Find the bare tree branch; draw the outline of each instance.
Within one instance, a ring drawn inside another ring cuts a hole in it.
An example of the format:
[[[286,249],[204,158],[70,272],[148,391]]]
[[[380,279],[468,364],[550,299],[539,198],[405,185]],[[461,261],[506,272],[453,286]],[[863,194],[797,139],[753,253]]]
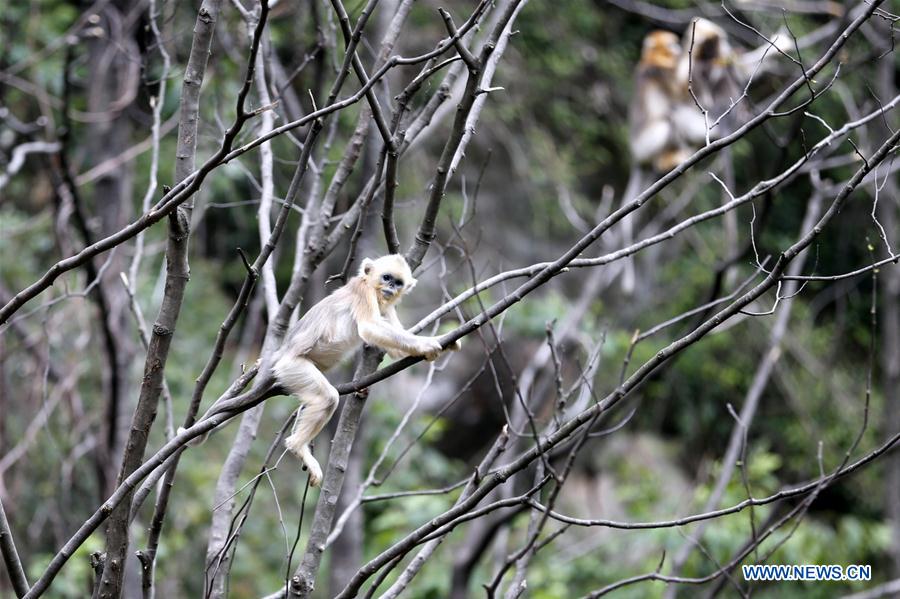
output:
[[[2,553],[3,561],[17,597],[22,597],[28,592],[29,587],[22,562],[17,550],[9,523],[2,502],[2,497],[0,497],[0,553]]]

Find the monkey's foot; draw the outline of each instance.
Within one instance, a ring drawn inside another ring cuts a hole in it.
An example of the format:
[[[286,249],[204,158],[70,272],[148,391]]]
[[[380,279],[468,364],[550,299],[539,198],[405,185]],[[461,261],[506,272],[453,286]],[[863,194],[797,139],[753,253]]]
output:
[[[322,470],[318,462],[308,450],[305,455],[301,457],[305,468],[309,470],[309,484],[313,487],[317,487],[321,483],[323,476]]]
[[[288,437],[285,441],[285,445],[287,449],[301,460],[304,470],[308,470],[310,485],[314,487],[319,485],[323,477],[323,472],[318,462],[314,457],[307,443],[298,443],[298,440],[293,437]]]

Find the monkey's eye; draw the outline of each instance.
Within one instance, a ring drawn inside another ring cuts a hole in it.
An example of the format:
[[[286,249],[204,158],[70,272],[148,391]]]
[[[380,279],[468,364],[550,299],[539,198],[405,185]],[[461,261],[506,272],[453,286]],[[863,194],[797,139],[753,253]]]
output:
[[[403,282],[401,279],[397,279],[394,281],[397,287],[402,287],[404,283]]]
[[[386,273],[382,275],[382,280],[386,282],[388,282],[392,279],[391,275]]]

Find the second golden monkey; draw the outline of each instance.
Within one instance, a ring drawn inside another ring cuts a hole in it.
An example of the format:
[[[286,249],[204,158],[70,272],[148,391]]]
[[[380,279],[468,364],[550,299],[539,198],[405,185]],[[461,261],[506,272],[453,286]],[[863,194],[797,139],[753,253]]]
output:
[[[635,164],[649,166],[659,172],[666,170],[668,155],[677,149],[679,144],[678,134],[673,116],[687,88],[679,79],[679,62],[681,55],[681,47],[678,37],[672,32],[657,30],[647,35],[643,43],[641,57],[636,69],[634,93],[629,116],[630,136],[630,148]]]

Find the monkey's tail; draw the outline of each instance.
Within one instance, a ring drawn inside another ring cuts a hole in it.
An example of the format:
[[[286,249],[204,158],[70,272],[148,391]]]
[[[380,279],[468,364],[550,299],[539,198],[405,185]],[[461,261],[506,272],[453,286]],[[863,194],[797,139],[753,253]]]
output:
[[[631,170],[628,182],[622,197],[622,205],[629,203],[642,191],[644,177],[640,166],[634,165]],[[636,282],[636,269],[634,259],[631,255],[624,259],[621,283],[623,292],[628,296],[634,293]],[[635,215],[633,212],[622,217],[621,226],[623,247],[629,247],[634,241]]]
[[[234,410],[248,405],[255,405],[271,397],[283,394],[283,390],[277,382],[269,367],[264,373],[257,374],[252,387],[245,392],[232,398],[220,398],[195,422],[201,422],[217,414]],[[227,421],[219,425],[201,435],[190,440],[186,445],[192,447],[197,446],[205,442],[210,434],[225,426]],[[177,435],[185,431],[185,427],[178,427]]]

